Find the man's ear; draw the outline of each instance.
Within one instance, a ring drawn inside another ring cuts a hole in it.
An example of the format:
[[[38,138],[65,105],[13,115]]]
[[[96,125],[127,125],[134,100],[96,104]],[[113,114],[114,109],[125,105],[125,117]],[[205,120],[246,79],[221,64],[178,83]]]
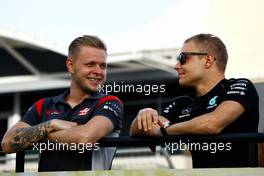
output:
[[[213,56],[209,55],[205,56],[208,57],[206,59],[206,63],[205,64],[206,68],[210,68],[213,64],[215,62],[215,58]]]
[[[66,64],[68,72],[71,74],[73,74],[74,73],[73,64],[74,66],[73,59],[70,57],[69,56],[66,60]]]

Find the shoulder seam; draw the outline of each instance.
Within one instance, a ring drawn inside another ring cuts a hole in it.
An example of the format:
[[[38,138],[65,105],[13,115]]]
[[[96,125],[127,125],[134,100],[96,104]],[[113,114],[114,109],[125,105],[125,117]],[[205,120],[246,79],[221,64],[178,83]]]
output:
[[[123,105],[122,101],[117,97],[112,95],[108,95],[104,97],[99,99],[98,103],[96,104],[96,108],[100,107],[102,104],[108,101],[115,101],[115,100],[119,102],[119,103]]]

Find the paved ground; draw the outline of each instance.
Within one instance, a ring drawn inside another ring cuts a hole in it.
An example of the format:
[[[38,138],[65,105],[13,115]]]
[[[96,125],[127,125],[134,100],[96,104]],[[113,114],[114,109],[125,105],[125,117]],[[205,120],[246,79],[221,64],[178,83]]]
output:
[[[15,176],[32,176],[36,175],[41,176],[91,176],[142,176],[263,176],[264,174],[264,168],[222,168],[220,169],[167,169],[145,170],[121,170],[103,171],[99,171],[91,172],[93,171],[77,172],[52,172],[46,173],[48,172],[38,173],[34,172],[26,173],[0,173],[0,176],[14,175]]]

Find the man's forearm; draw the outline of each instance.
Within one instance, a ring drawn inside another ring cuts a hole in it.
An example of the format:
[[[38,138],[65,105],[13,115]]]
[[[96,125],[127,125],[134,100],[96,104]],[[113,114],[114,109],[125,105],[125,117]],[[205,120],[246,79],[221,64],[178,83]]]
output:
[[[48,134],[47,139],[54,142],[59,142],[71,144],[72,143],[76,143],[87,142],[91,143],[91,137],[86,137],[88,136],[92,136],[93,135],[89,133],[91,132],[85,130],[85,125],[77,125],[79,126],[75,126],[69,129],[59,130],[61,131],[55,131],[51,133]],[[89,139],[84,140],[85,137]],[[83,136],[85,135],[83,134],[87,134],[87,136]]]
[[[130,127],[130,133],[129,131],[130,136],[146,136],[146,134],[145,134],[143,129],[138,129],[137,120],[138,119],[134,119]]]
[[[212,115],[212,113],[208,113],[196,117],[190,120],[182,122],[176,123],[166,128],[166,132],[170,135],[192,134],[202,135],[217,134],[220,132],[216,122],[215,121],[216,117],[215,119]]]
[[[111,133],[114,129],[112,122],[110,120],[103,116],[95,116],[89,121],[85,124],[78,125],[74,126],[69,129],[62,130],[58,131],[55,131],[49,134],[47,139],[55,142],[72,143],[92,143],[92,144],[96,142],[103,137]]]
[[[52,122],[48,121],[38,125],[30,127],[18,129],[16,130],[14,135],[11,138],[9,143],[8,144],[12,151],[19,151],[24,149],[28,147],[34,143],[46,138],[51,131],[53,130],[51,127],[51,123]]]
[[[68,144],[73,143],[79,143],[77,142],[78,138],[77,135],[74,131],[73,129],[67,130],[69,129],[65,129],[65,130],[56,131],[48,134],[47,139],[54,142],[57,142],[70,143]]]

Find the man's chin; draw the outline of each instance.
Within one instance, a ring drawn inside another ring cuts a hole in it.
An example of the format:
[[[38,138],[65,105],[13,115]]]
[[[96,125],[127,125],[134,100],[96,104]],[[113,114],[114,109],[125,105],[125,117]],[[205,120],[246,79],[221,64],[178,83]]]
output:
[[[189,87],[190,85],[189,86],[188,82],[181,80],[179,80],[179,85],[183,87]]]
[[[183,80],[179,80],[179,84],[180,86],[184,86],[184,81]]]
[[[89,93],[87,94],[94,93],[95,93],[99,91],[99,87],[94,88],[88,87],[87,86],[84,90],[84,92]]]

